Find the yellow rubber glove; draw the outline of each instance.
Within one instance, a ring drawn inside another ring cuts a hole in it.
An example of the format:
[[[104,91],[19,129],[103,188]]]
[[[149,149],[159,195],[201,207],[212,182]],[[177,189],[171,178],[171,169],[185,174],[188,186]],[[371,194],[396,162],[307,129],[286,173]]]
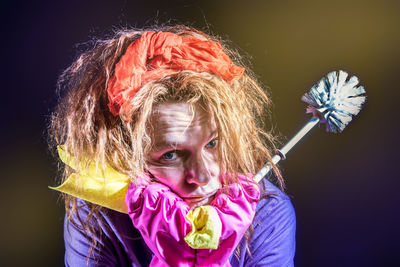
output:
[[[191,248],[196,249],[217,249],[219,244],[219,240],[221,235],[222,225],[221,221],[219,217],[215,208],[209,205],[199,207],[194,210],[190,210],[186,217],[187,220],[191,223],[192,227],[192,231],[184,238],[186,242]]]
[[[83,199],[92,203],[124,213],[128,213],[127,208],[124,200],[126,192],[130,183],[129,177],[118,172],[109,166],[107,165],[103,172],[97,168],[94,162],[91,162],[88,167],[83,170],[79,173],[74,173],[70,175],[64,183],[57,187],[49,187],[49,188]],[[63,146],[58,146],[58,152],[61,160],[66,164],[75,170],[77,164],[74,158],[65,151]]]

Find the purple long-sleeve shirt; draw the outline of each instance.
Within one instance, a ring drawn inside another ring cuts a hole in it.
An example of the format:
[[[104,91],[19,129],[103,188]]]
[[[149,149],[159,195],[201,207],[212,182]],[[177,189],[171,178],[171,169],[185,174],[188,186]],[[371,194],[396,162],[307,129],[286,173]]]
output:
[[[153,255],[143,240],[139,232],[133,225],[129,215],[106,209],[100,212],[100,218],[92,217],[91,222],[99,230],[96,234],[99,245],[94,250],[91,258],[87,260],[91,243],[86,239],[84,231],[76,227],[65,219],[64,227],[65,253],[65,266],[86,266],[87,261],[89,266],[148,266]],[[295,234],[296,222],[294,210],[289,198],[267,180],[265,184],[265,194],[269,196],[261,199],[257,205],[255,218],[253,223],[254,233],[249,242],[250,256],[246,251],[244,238],[240,244],[240,252],[239,257],[232,255],[230,261],[233,267],[246,266],[293,266],[293,260],[295,252]],[[84,221],[89,211],[84,201],[78,201],[78,205],[82,205],[80,212],[80,218]],[[72,220],[80,225],[77,218],[73,216]]]

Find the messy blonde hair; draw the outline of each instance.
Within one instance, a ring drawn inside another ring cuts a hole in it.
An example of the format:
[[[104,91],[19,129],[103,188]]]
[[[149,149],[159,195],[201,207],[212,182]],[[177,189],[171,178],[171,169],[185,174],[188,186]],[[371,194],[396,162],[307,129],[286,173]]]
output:
[[[96,41],[91,49],[81,54],[73,64],[63,72],[58,81],[58,88],[65,93],[51,117],[50,130],[52,148],[62,144],[67,151],[77,159],[78,165],[76,171],[88,164],[87,159],[94,161],[101,170],[107,163],[118,171],[131,177],[132,181],[146,170],[146,156],[152,145],[149,124],[149,118],[155,105],[165,102],[185,102],[191,105],[200,104],[206,107],[216,120],[219,143],[218,149],[221,172],[236,174],[242,173],[246,174],[255,173],[267,162],[271,162],[271,152],[274,148],[273,136],[265,130],[268,114],[269,98],[248,68],[242,76],[230,84],[214,74],[185,71],[145,84],[130,102],[123,106],[119,116],[113,116],[108,108],[107,88],[108,83],[114,72],[115,66],[129,45],[143,34],[146,30],[120,30],[110,39]],[[101,207],[88,203],[90,211],[86,219],[82,220],[80,216],[76,198],[64,194],[66,211],[69,221],[75,213],[81,225],[76,225],[85,232],[86,236],[92,243],[91,253],[96,246],[95,229],[90,223],[90,218],[97,215]],[[222,41],[190,27],[182,26],[168,26],[150,30],[173,32],[184,37],[193,37],[205,40],[212,40],[220,42],[225,52],[236,65],[245,67],[238,53],[227,48]],[[74,171],[68,167],[64,167],[62,182]],[[283,181],[275,165],[274,170],[277,175],[279,184],[283,187]]]

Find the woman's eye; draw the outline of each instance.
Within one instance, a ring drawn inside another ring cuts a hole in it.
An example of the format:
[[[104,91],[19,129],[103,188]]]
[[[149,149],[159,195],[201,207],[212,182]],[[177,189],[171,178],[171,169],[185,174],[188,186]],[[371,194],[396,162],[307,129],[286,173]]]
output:
[[[217,140],[215,139],[211,140],[206,146],[208,148],[215,148],[217,145]]]
[[[176,159],[177,157],[177,152],[173,152],[175,151],[171,152],[168,152],[162,155],[162,159],[165,160],[169,161],[172,160]]]

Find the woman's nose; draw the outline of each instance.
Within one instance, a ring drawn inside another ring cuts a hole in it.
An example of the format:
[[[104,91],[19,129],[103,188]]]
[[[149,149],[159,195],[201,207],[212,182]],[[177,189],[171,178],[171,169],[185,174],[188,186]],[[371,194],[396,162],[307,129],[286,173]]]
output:
[[[199,186],[203,186],[208,184],[210,180],[212,175],[207,165],[207,163],[205,159],[204,159],[202,155],[198,155],[187,162],[186,171],[185,175],[187,183],[191,184],[195,184]]]

